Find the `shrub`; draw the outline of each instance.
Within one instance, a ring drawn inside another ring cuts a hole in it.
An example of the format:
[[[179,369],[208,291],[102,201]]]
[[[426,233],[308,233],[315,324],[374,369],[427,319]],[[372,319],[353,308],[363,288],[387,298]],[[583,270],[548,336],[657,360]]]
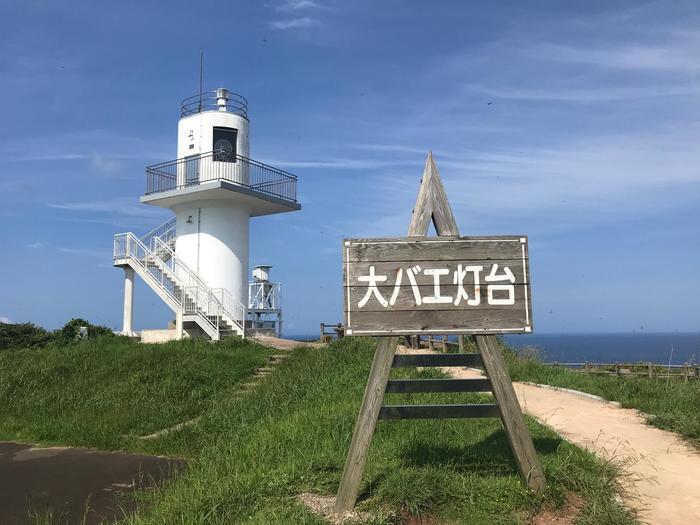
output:
[[[115,336],[112,330],[104,326],[98,325],[94,325],[87,321],[81,318],[74,318],[65,324],[62,328],[57,330],[53,333],[54,339],[57,343],[67,343],[81,339],[80,328],[85,326],[87,329],[87,334],[88,338],[92,338],[100,336]]]
[[[40,347],[49,343],[52,339],[52,335],[44,329],[31,323],[20,323],[16,324],[0,323],[0,350],[5,350],[17,348],[25,348]]]

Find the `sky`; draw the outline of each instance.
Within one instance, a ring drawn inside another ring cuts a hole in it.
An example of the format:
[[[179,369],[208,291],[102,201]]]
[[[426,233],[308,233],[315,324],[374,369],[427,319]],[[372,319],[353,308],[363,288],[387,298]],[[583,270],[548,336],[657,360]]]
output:
[[[301,211],[251,220],[251,264],[272,263],[272,278],[281,282],[286,334],[314,334],[320,322],[342,321],[341,243],[343,238],[405,236],[427,153],[432,149],[462,235],[529,235],[534,326],[537,333],[665,331],[700,330],[700,10],[698,2],[564,2],[362,1],[304,0],[167,2],[119,1],[0,0],[0,320],[30,321],[53,329],[78,316],[119,330],[122,317],[123,271],[112,266],[112,236],[128,230],[140,236],[169,218],[168,211],[138,203],[145,189],[145,166],[175,158],[180,100],[198,92],[199,49],[204,48],[204,89],[227,87],[249,99],[251,157],[297,174]],[[135,329],[164,327],[174,315],[141,280],[136,285]]]

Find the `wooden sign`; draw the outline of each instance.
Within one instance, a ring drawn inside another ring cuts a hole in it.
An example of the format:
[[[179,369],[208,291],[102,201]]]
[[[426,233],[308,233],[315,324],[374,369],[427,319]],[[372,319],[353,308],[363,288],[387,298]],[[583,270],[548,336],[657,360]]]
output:
[[[526,237],[461,238],[439,174],[431,153],[427,160],[408,232],[409,238],[346,240],[344,247],[345,270],[346,334],[353,335],[391,334],[379,338],[334,506],[335,512],[344,513],[353,508],[358,496],[370,445],[378,420],[433,418],[467,418],[500,417],[523,482],[537,494],[545,489],[545,478],[525,422],[500,348],[494,332],[527,331],[531,326],[531,317]],[[400,335],[424,332],[474,333],[479,354],[425,354],[395,355]],[[493,393],[494,403],[480,404],[416,405],[383,405],[385,393],[400,394],[420,392],[489,392]],[[479,366],[483,366],[486,378],[464,379],[390,379],[391,369],[410,367]],[[426,237],[431,220],[435,227],[439,239]]]
[[[455,334],[506,333],[529,333],[532,327],[527,240],[525,236],[488,237],[355,239],[344,240],[344,278],[346,335],[413,335],[425,333]]]

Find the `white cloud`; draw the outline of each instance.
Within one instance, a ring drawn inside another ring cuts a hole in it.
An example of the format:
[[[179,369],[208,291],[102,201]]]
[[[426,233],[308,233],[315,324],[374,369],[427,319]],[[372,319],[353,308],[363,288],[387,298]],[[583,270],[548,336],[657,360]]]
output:
[[[536,59],[568,63],[587,64],[592,66],[626,70],[634,70],[668,72],[676,71],[685,74],[696,72],[700,69],[700,63],[697,59],[700,49],[700,33],[680,32],[672,33],[671,38],[667,38],[658,43],[652,44],[632,43],[609,41],[604,47],[600,46],[591,47],[554,44],[539,44],[522,50],[523,54]]]
[[[327,6],[318,3],[310,0],[288,0],[276,7],[276,11],[283,12],[293,12],[302,10],[317,9],[328,9]]]
[[[47,245],[46,244],[42,242],[37,241],[32,243],[26,244],[27,247],[33,249],[38,249],[43,247]]]
[[[700,171],[695,168],[700,162],[700,154],[695,146],[700,138],[700,129],[666,131],[658,134],[640,134],[606,135],[582,137],[548,148],[540,148],[468,152],[462,156],[436,157],[436,161],[445,183],[454,210],[478,219],[478,226],[527,219],[528,229],[535,231],[565,230],[575,227],[672,210],[678,206],[700,202]],[[381,234],[403,230],[407,219],[405,209],[411,205],[417,191],[420,174],[418,169],[413,176],[381,175],[375,182],[375,199],[370,205],[379,211],[368,215],[383,217],[383,222],[372,221],[372,229],[381,228]]]
[[[0,323],[10,324],[14,324],[14,322],[8,318],[3,316],[0,316]]]
[[[269,22],[269,28],[277,30],[300,29],[312,27],[320,24],[318,20],[308,17],[300,17],[302,18],[297,18],[282,20],[278,20]]]
[[[62,203],[51,203],[49,206],[56,209],[80,212],[93,212],[101,214],[108,214],[131,217],[153,217],[160,215],[159,211],[139,203],[134,197],[125,197],[107,200],[97,201],[74,202]]]

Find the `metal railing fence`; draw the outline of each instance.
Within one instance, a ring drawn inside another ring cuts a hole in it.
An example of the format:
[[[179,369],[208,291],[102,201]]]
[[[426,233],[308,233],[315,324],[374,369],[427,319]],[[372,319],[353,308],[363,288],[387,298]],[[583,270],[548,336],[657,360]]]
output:
[[[146,195],[195,186],[212,181],[223,180],[261,194],[296,203],[297,176],[243,156],[211,151],[146,167],[147,182]]]

